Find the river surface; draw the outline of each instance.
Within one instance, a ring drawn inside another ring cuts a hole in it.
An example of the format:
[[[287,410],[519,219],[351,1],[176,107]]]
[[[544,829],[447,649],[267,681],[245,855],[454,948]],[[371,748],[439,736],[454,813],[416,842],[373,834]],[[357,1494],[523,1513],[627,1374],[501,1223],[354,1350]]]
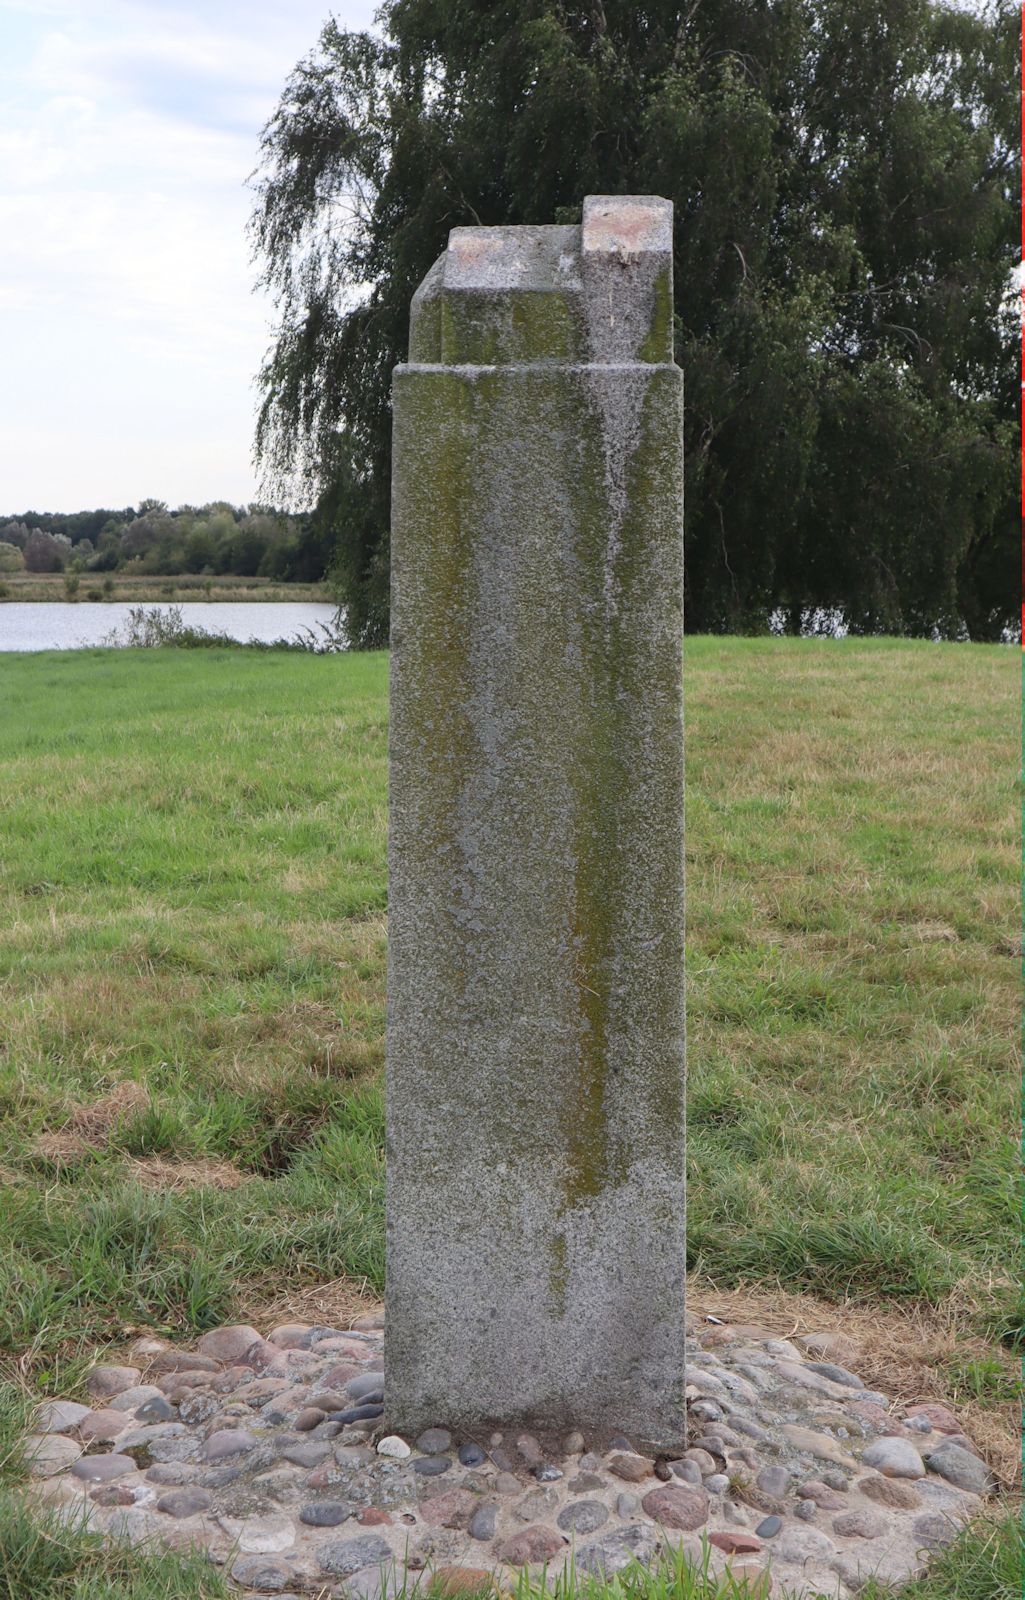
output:
[[[0,651],[66,650],[105,644],[112,632],[121,630],[134,606],[124,602],[0,602]],[[185,602],[176,606],[185,624],[213,632],[224,633],[241,642],[254,639],[266,642],[296,637],[303,628],[316,631],[318,623],[329,624],[335,613],[331,604],[282,602]],[[168,605],[144,604],[145,611],[171,609]]]

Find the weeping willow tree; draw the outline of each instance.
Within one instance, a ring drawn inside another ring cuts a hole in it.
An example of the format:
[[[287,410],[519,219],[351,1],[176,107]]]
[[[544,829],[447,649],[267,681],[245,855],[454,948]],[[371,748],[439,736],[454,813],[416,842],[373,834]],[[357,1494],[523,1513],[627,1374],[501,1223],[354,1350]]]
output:
[[[328,21],[312,53],[297,65],[262,136],[251,231],[262,280],[277,304],[273,344],[262,372],[256,451],[270,492],[312,504],[334,543],[334,575],[356,644],[387,640],[391,369],[405,355],[410,297],[456,225],[575,222],[584,193],[658,192],[675,202],[676,355],[686,374],[688,628],[705,631],[761,631],[774,613],[798,630],[821,608],[841,613],[853,630],[997,639],[1015,618],[1015,326],[1008,301],[1015,245],[1017,9],[1000,0],[970,12],[931,0],[693,0],[683,8],[593,0],[476,4],[469,0],[392,0],[379,12],[380,35],[347,32]]]

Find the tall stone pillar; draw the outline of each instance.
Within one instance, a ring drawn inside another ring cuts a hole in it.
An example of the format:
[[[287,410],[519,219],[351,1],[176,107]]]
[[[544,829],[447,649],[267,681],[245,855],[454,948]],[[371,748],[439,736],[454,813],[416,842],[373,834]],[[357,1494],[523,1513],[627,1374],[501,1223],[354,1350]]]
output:
[[[673,363],[672,206],[656,197],[587,198],[581,226],[458,228],[413,299],[409,363],[395,370],[391,657],[386,1422],[399,1430],[492,1423],[626,1432],[636,1443],[672,1445],[684,1437],[685,1127],[682,637],[682,374]]]

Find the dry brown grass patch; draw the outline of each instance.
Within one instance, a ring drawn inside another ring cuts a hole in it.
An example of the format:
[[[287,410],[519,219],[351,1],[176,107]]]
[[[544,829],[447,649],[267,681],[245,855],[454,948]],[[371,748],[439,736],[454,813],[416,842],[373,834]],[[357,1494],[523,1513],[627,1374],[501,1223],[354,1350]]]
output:
[[[149,1105],[150,1095],[143,1085],[133,1080],[125,1080],[116,1084],[96,1101],[75,1107],[69,1117],[64,1131],[76,1134],[95,1147],[103,1147],[115,1127]]]
[[[707,1312],[730,1324],[762,1324],[783,1338],[823,1331],[838,1333],[858,1347],[859,1355],[852,1368],[870,1386],[877,1386],[901,1406],[936,1400],[949,1407],[1005,1486],[1020,1488],[1021,1470],[1020,1406],[1013,1401],[984,1405],[956,1390],[951,1375],[958,1362],[1000,1360],[1012,1382],[1020,1375],[1013,1358],[970,1330],[968,1309],[962,1314],[954,1299],[941,1306],[898,1309],[871,1304],[834,1305],[809,1294],[753,1289],[718,1290],[705,1281],[688,1280],[688,1309],[702,1318]]]
[[[907,927],[906,932],[909,937],[921,943],[957,943],[958,935],[954,928],[941,922],[921,922]]]
[[[126,1164],[129,1175],[144,1187],[164,1191],[175,1190],[179,1191],[207,1187],[223,1190],[234,1190],[254,1180],[254,1175],[242,1172],[230,1162],[218,1160],[175,1161],[156,1156],[130,1158]]]
[[[77,1166],[96,1153],[96,1145],[77,1134],[61,1132],[51,1133],[44,1132],[33,1140],[29,1152],[31,1157],[57,1167],[70,1167]]]
[[[329,1282],[262,1298],[244,1299],[240,1315],[253,1326],[264,1330],[289,1322],[307,1322],[347,1329],[357,1317],[384,1311],[379,1296],[366,1279],[358,1280],[342,1277]]]
[[[124,1080],[116,1084],[96,1101],[73,1107],[63,1127],[55,1132],[42,1132],[32,1142],[29,1155],[52,1165],[69,1167],[77,1165],[98,1151],[106,1150],[110,1135],[115,1127],[149,1104],[150,1095],[142,1085],[132,1080]]]

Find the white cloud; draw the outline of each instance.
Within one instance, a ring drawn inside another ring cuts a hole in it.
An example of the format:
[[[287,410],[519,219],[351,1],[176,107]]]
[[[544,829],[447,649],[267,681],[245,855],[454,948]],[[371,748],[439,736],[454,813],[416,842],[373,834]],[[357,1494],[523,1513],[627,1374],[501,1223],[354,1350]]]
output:
[[[314,44],[327,11],[310,0],[210,0],[176,4],[145,0],[0,0],[0,239],[0,344],[6,381],[0,388],[0,515],[26,509],[70,510],[94,504],[124,504],[151,493],[173,503],[223,497],[241,501],[257,494],[250,458],[255,397],[253,378],[269,338],[269,308],[255,296],[244,230],[251,200],[244,183],[256,160],[258,135],[293,64]],[[343,26],[368,27],[373,7],[357,3],[333,8]]]

